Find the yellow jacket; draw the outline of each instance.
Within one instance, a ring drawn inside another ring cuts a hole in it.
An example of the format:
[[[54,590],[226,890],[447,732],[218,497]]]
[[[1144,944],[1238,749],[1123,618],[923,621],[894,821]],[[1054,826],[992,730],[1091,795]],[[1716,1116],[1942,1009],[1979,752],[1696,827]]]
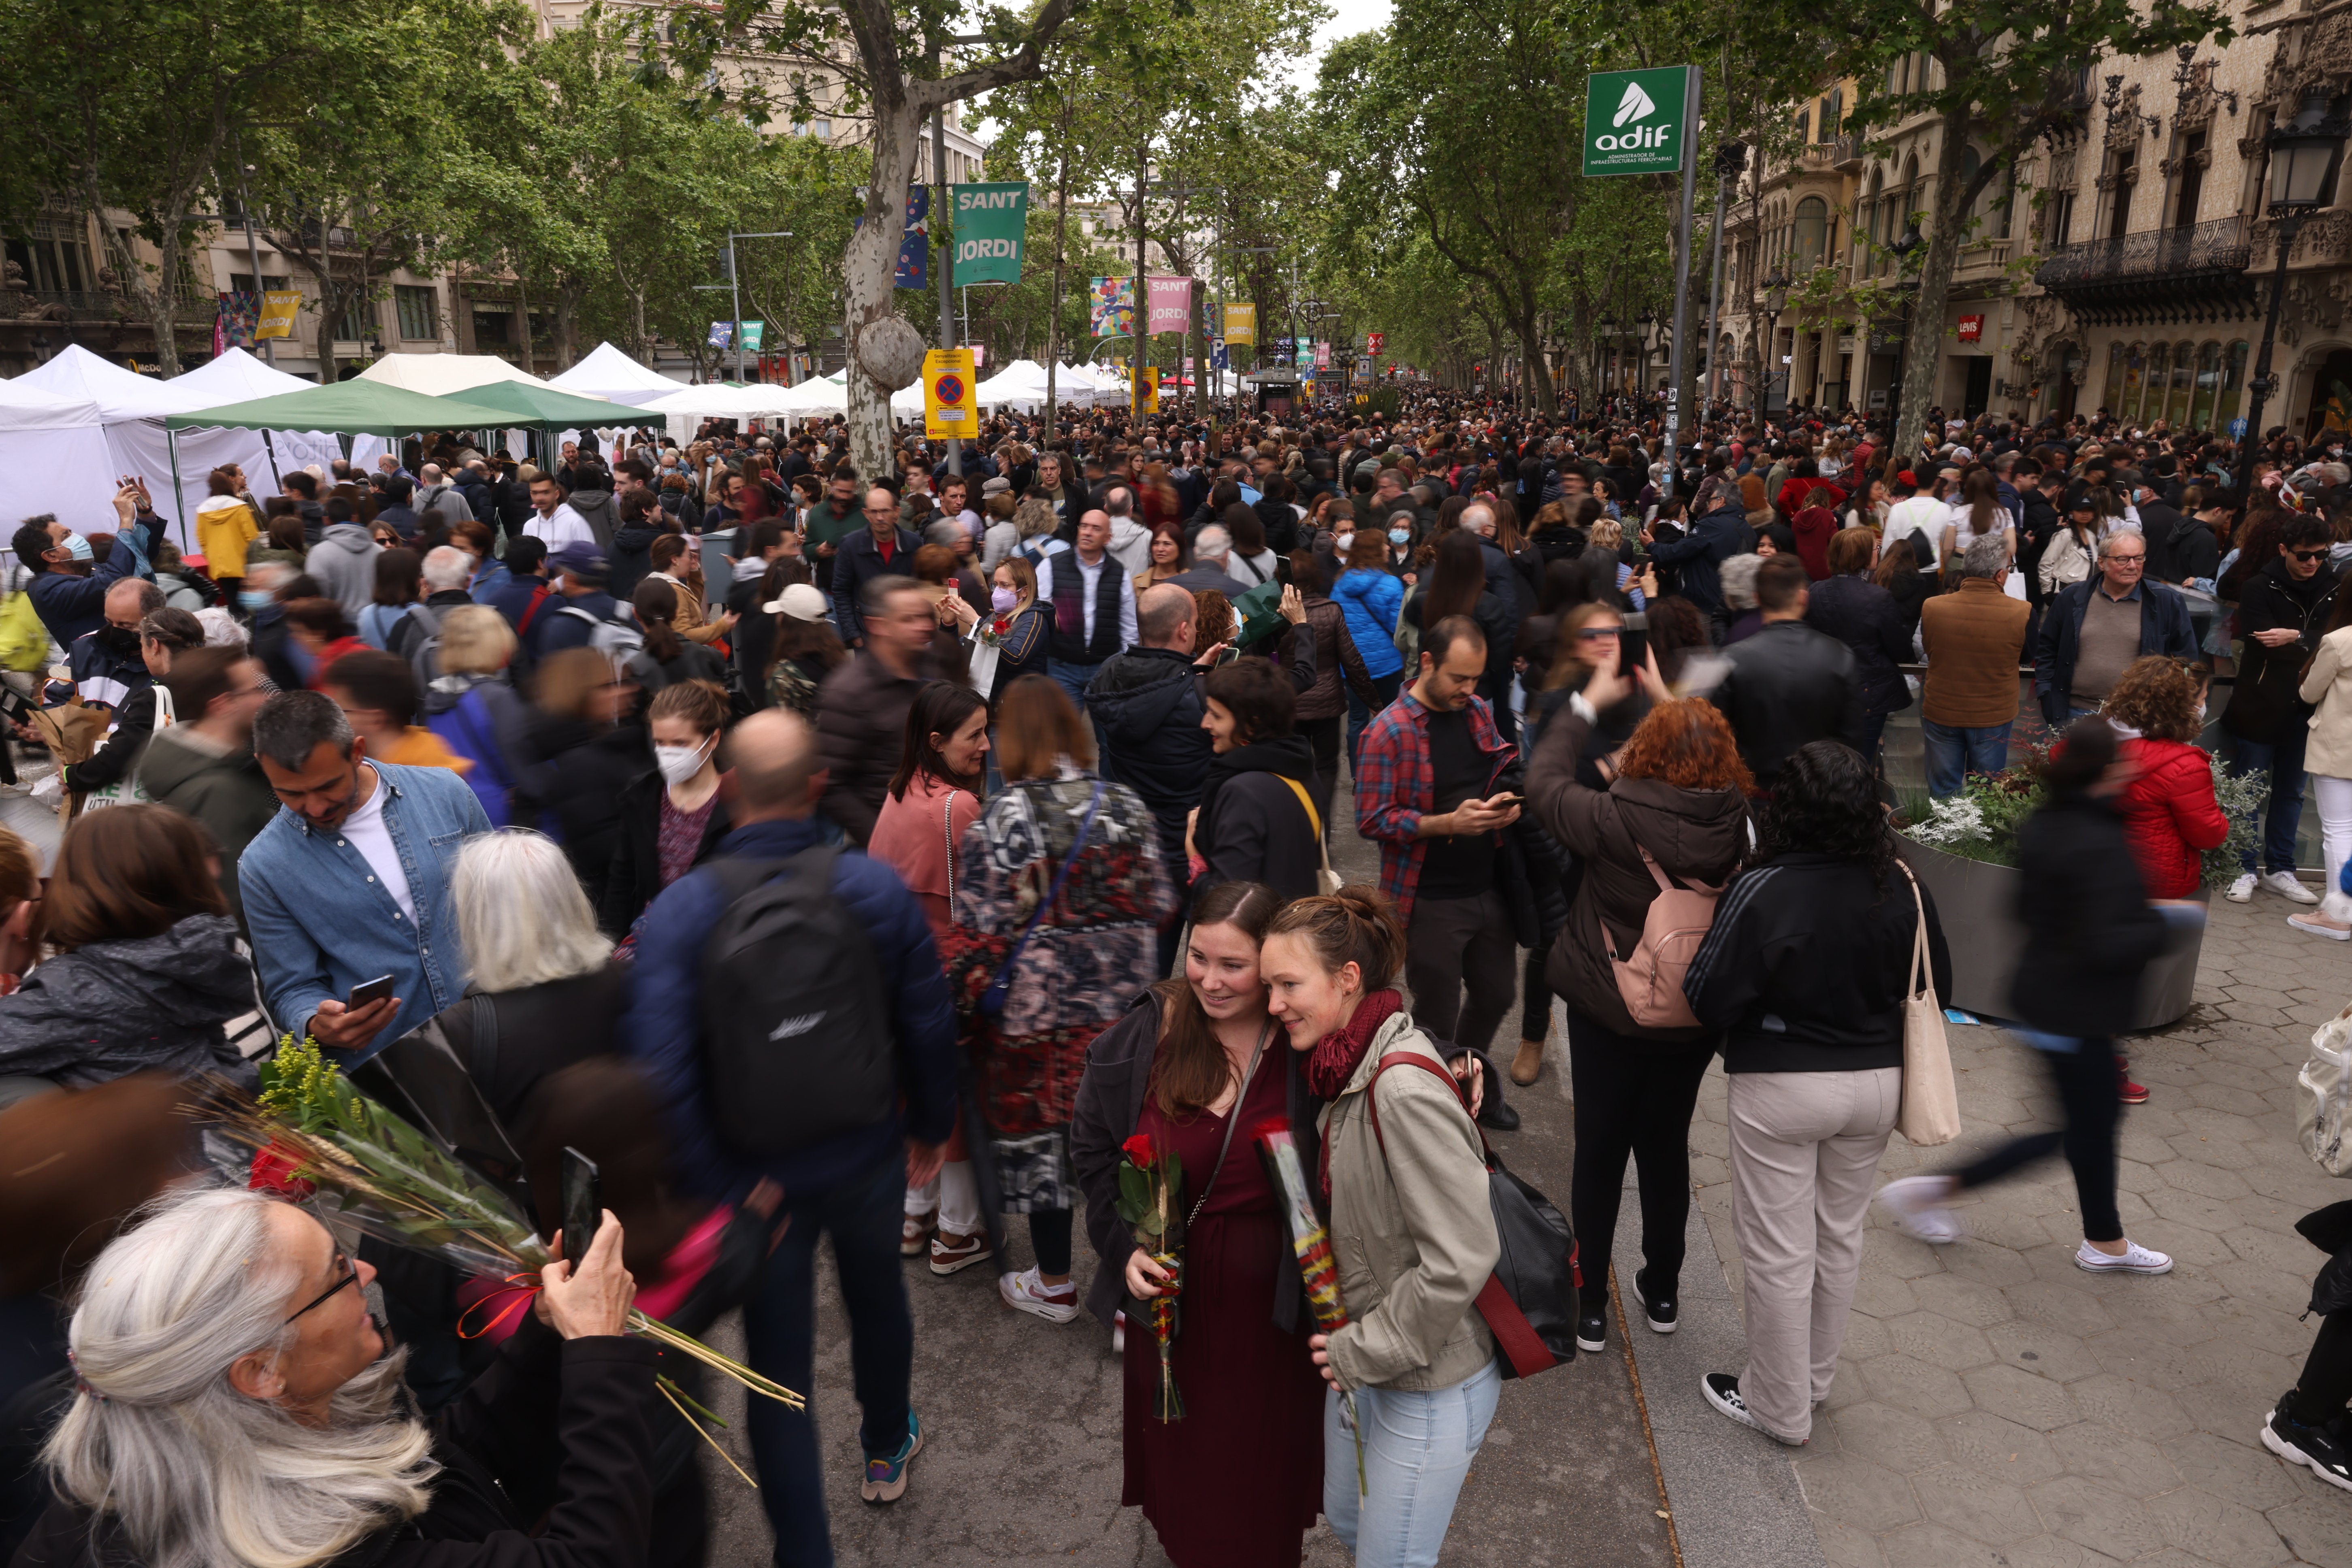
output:
[[[208,573],[216,581],[223,578],[241,579],[245,574],[247,547],[260,534],[259,523],[251,507],[235,496],[211,496],[198,505],[196,519],[197,542]]]
[[[449,749],[441,737],[427,728],[411,725],[405,728],[400,740],[374,760],[394,765],[445,768],[464,774],[475,764],[472,759],[460,756]]]

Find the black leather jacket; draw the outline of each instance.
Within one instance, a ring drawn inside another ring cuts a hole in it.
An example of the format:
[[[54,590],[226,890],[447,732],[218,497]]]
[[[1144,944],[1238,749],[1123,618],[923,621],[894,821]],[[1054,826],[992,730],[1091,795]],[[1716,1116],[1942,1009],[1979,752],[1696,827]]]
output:
[[[1861,751],[1865,734],[1865,706],[1861,671],[1852,650],[1843,643],[1795,621],[1772,622],[1724,653],[1730,668],[1709,698],[1729,721],[1758,788],[1769,791],[1783,763],[1793,752],[1816,740],[1837,739]]]

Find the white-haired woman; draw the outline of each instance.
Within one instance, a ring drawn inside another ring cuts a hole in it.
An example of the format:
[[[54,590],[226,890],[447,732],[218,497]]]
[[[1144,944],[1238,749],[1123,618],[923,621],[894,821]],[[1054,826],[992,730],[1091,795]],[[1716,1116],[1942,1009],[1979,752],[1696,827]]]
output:
[[[341,1558],[392,1568],[644,1568],[652,1538],[651,1439],[659,1413],[652,1347],[622,1333],[635,1285],[621,1261],[622,1226],[608,1214],[579,1268],[551,1263],[530,1321],[485,1374],[433,1429],[418,1419],[402,1384],[404,1352],[389,1354],[362,1295],[374,1274],[304,1210],[258,1193],[211,1190],[166,1200],[93,1263],[68,1331],[77,1392],[43,1452],[58,1493],[15,1558],[20,1568],[302,1568]]]
[[[511,1127],[531,1089],[547,1075],[577,1061],[614,1051],[616,1026],[624,1007],[624,972],[611,961],[613,942],[598,931],[596,919],[562,849],[540,833],[510,828],[474,837],[460,849],[453,879],[453,900],[459,939],[470,968],[467,994],[420,1026],[420,1033],[436,1034],[471,1068],[487,1104]]]

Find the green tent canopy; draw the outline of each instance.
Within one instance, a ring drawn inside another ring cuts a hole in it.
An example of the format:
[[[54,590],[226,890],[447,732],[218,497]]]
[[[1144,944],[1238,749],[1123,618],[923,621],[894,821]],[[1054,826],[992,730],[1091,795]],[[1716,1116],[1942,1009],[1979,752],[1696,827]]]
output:
[[[479,389],[467,392],[466,398],[433,396],[371,381],[355,379],[246,402],[171,416],[163,422],[169,430],[220,427],[395,436],[436,429],[492,429],[516,423],[509,411],[471,400]],[[568,399],[584,405],[587,400]]]
[[[646,421],[627,417],[635,412],[630,405],[566,392],[543,385],[520,382],[499,382],[470,388],[458,395],[464,401],[505,411],[504,425],[550,430],[615,426]]]

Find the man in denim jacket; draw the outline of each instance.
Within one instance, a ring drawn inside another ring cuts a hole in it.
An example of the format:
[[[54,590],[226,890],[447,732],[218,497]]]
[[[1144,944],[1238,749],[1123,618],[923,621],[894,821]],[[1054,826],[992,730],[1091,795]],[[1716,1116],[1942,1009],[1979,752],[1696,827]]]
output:
[[[349,1055],[339,1058],[348,1068],[458,1000],[467,971],[454,915],[449,879],[462,841],[492,828],[476,794],[455,771],[373,763],[336,703],[320,692],[291,691],[271,697],[254,721],[253,749],[283,808],[247,846],[237,868],[245,910],[268,1007],[279,1027]],[[389,974],[393,994],[352,1010],[344,1005],[354,987]]]

